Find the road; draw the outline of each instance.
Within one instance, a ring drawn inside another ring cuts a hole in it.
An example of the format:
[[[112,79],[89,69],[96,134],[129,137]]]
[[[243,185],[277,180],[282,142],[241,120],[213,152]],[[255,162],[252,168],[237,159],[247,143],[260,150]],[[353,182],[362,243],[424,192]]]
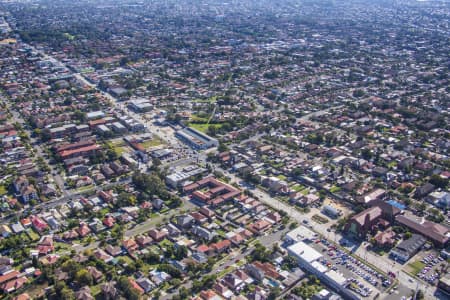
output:
[[[373,265],[384,272],[391,271],[395,273],[399,282],[399,289],[404,291],[411,290],[415,290],[417,286],[425,292],[426,299],[431,299],[435,298],[435,289],[424,283],[419,281],[402,271],[403,265],[397,263],[391,262],[387,265],[386,260],[370,251],[367,251],[365,247],[361,246],[354,249],[354,254],[358,256],[361,260]],[[295,220],[301,225],[305,219],[309,222],[304,214],[301,213],[293,207],[271,196],[264,191],[256,187],[251,192],[261,201],[269,206],[287,213],[289,217]],[[331,241],[338,242],[343,238],[341,234],[332,231],[328,232],[328,228],[327,224],[321,224],[313,222],[310,222],[314,231]],[[215,169],[222,172],[231,179],[231,182],[238,182],[242,180],[234,174],[219,168]],[[381,295],[381,300],[389,295],[385,293]]]
[[[36,157],[41,157],[49,167],[51,171],[49,175],[57,185],[60,190],[64,196],[68,196],[69,194],[64,185],[64,181],[62,179],[58,174],[56,169],[50,164],[44,153],[44,151],[41,146],[33,136],[33,132],[28,128],[27,124],[20,114],[11,106],[9,102],[5,102],[8,109],[11,113],[13,117],[13,119],[21,125],[30,138],[30,142],[36,152]]]
[[[75,192],[68,195],[57,198],[44,202],[39,203],[32,207],[32,213],[37,213],[41,211],[49,210],[58,206],[66,203],[70,201],[78,199],[82,195],[93,191],[98,192],[105,189],[109,189],[117,185],[129,184],[131,182],[131,178],[127,178],[127,179],[119,181],[112,183],[108,183],[97,186],[95,186],[90,189],[84,190],[81,192]],[[4,217],[0,218],[0,224],[6,224],[10,223],[12,219],[16,216],[20,215],[22,212],[17,213],[13,213]]]
[[[100,91],[104,96],[111,100],[112,104],[117,108],[125,111],[127,115],[145,124],[147,128],[153,135],[157,136],[168,143],[169,145],[183,147],[178,139],[173,135],[173,131],[169,130],[161,136],[159,130],[149,121],[143,118],[142,116],[131,111],[122,103],[110,94],[104,91]],[[305,220],[305,216],[289,205],[271,196],[257,187],[251,192],[264,203],[272,207],[285,212],[293,219],[301,223]],[[401,266],[393,264],[387,267],[397,273],[401,285],[411,289],[415,289],[417,284],[422,290],[426,291],[425,297],[430,299],[434,297],[432,294],[434,289],[429,289],[427,285],[417,281],[405,273],[401,271]],[[359,247],[354,251],[357,256],[382,270],[386,270],[386,262],[376,255],[362,247]],[[318,224],[314,224],[313,230],[324,236],[328,237],[330,240],[339,241],[342,237],[334,232],[328,232],[326,226]],[[321,115],[330,110],[339,108],[339,106],[326,109],[303,116],[298,120],[310,120],[312,117]],[[79,73],[72,73],[82,83],[93,88],[98,88],[95,84],[91,83]],[[63,202],[72,196],[66,196],[50,203],[43,203],[42,208],[49,206],[55,206]],[[66,66],[62,63],[54,58],[47,55],[41,51],[36,50],[45,58],[60,66]],[[230,177],[232,181],[239,182],[241,179],[225,170],[220,170],[226,175]],[[383,298],[388,295],[382,295]]]
[[[240,261],[250,254],[253,249],[252,247],[248,247],[248,249],[243,252],[236,254],[236,250],[228,256],[228,258],[223,263],[219,262],[219,266],[217,268],[213,268],[209,273],[203,275],[202,277],[209,275],[217,274],[230,267],[236,266],[236,263]],[[283,230],[274,232],[267,235],[258,236],[257,240],[268,249],[271,249],[273,245],[281,240],[288,229]],[[181,285],[175,290],[169,293],[163,294],[160,299],[167,300],[172,299],[173,296],[177,295],[180,288],[183,287],[190,289],[192,286],[192,282],[190,279],[189,281]]]

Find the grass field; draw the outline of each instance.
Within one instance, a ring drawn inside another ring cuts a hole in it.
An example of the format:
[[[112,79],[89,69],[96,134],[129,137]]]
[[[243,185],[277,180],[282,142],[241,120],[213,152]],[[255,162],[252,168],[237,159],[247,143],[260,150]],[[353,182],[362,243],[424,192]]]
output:
[[[108,141],[107,143],[109,147],[111,147],[118,156],[121,156],[128,148],[125,143],[125,142],[121,140],[119,141]]]
[[[208,128],[209,124],[203,123],[190,123],[189,126],[190,127],[195,129],[204,133],[206,133]]]
[[[281,174],[276,177],[279,179],[285,181],[287,178],[285,175]]]
[[[217,274],[217,278],[220,278],[231,272],[234,268],[231,266],[228,267]]]
[[[321,216],[316,214],[317,215],[313,215],[311,219],[315,221],[320,224],[324,224],[329,222],[328,219],[325,218]]]
[[[207,133],[208,129],[209,126],[213,126],[217,129],[220,129],[221,127],[221,125],[220,124],[216,124],[198,123],[190,123],[189,126],[190,127],[195,129],[201,132],[206,133]]]
[[[211,97],[207,99],[197,99],[193,100],[193,102],[200,103],[215,103],[217,100],[217,96],[212,96],[214,97]]]
[[[36,241],[40,239],[40,236],[32,230],[28,230],[27,233],[30,238],[32,241]]]
[[[191,121],[198,123],[206,123],[208,121],[208,117],[202,117],[195,115],[193,115],[190,117]]]
[[[408,264],[408,267],[410,267],[412,271],[411,272],[414,276],[418,274],[425,266],[425,264],[420,261],[418,261]]]
[[[7,190],[5,186],[4,185],[0,185],[0,196],[3,195],[5,195],[7,192]]]
[[[154,138],[146,141],[139,144],[141,145],[146,149],[153,147],[159,146],[159,145],[163,144],[163,141],[158,138]]]
[[[299,192],[304,190],[305,188],[305,187],[299,184],[297,184],[291,187],[294,191]]]
[[[76,189],[75,189],[77,193],[82,193],[87,192],[93,190],[94,186],[92,183],[91,185],[83,186]]]
[[[341,188],[336,186],[332,186],[330,189],[330,192],[333,193],[339,192],[341,189]]]

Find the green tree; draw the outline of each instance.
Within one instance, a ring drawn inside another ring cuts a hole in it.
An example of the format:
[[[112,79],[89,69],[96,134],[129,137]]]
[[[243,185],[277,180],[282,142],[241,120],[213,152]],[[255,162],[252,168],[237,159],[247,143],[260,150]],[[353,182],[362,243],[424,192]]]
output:
[[[75,273],[75,280],[80,286],[84,286],[86,285],[91,286],[93,283],[93,278],[91,274],[85,269],[82,269]]]
[[[429,182],[435,186],[439,188],[444,189],[447,187],[449,180],[437,174],[435,174],[431,176]]]

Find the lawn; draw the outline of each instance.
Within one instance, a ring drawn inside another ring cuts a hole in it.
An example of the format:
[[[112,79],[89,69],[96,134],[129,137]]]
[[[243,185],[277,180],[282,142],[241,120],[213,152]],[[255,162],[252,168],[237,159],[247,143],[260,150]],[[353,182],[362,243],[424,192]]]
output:
[[[325,218],[321,216],[316,214],[317,215],[313,215],[311,219],[315,221],[320,224],[324,224],[329,222],[328,219]]]
[[[63,34],[65,38],[66,37],[68,40],[72,40],[71,41],[75,39],[75,36],[68,33],[65,33]]]
[[[123,146],[125,147],[115,147],[113,148],[115,153],[118,155],[116,156],[120,156],[126,151],[127,147]]]
[[[173,243],[168,240],[169,239],[164,239],[164,240],[159,243],[159,244],[161,248],[165,248],[173,246]]]
[[[202,117],[195,115],[193,115],[190,117],[191,121],[198,123],[205,123],[209,120],[208,119],[207,117]]]
[[[336,186],[332,186],[330,189],[330,192],[333,193],[339,192],[341,189],[341,188]]]
[[[214,97],[211,97],[207,99],[197,99],[193,100],[193,102],[198,103],[215,103],[217,100],[217,96],[212,96]]]
[[[3,195],[7,194],[7,190],[5,186],[4,185],[0,185],[0,196]]]
[[[217,129],[219,129],[221,128],[221,124],[216,124],[198,123],[190,123],[189,126],[190,127],[195,129],[201,132],[206,133],[207,133],[208,129],[209,126],[213,126]]]
[[[277,163],[273,162],[271,162],[271,166],[276,169],[282,168],[284,165],[284,163],[282,162]]]
[[[160,214],[163,214],[169,211],[171,209],[168,207],[166,207],[160,210]]]
[[[226,234],[225,231],[224,231],[220,229],[218,229],[217,232],[220,236],[225,237]]]
[[[163,144],[162,140],[158,138],[155,137],[155,138],[148,140],[144,142],[140,143],[140,145],[146,149],[153,147],[159,146],[159,145]]]
[[[286,181],[287,177],[285,175],[281,174],[276,177],[281,180]]]
[[[36,241],[40,239],[40,236],[32,230],[28,230],[27,233],[30,238],[32,241]]]
[[[292,185],[292,189],[297,192],[299,192],[305,189],[305,187],[301,186],[303,185],[297,184],[293,186]]]
[[[418,274],[425,266],[425,264],[420,261],[418,261],[408,264],[412,271],[411,272],[414,276]]]
[[[56,249],[60,250],[64,250],[68,251],[72,250],[72,249],[71,245],[67,243],[55,242],[54,245]]]
[[[95,296],[100,295],[101,289],[101,284],[97,284],[99,285],[95,285],[90,287],[92,296],[97,297]]]
[[[227,274],[232,272],[234,268],[231,266],[228,267],[217,274],[217,278],[220,278],[226,275]]]
[[[122,261],[129,265],[130,264],[134,263],[133,262],[133,260],[129,257],[130,256],[125,255],[117,257],[118,261]]]
[[[397,162],[395,161],[391,161],[393,162],[388,163],[388,167],[391,168],[393,168],[397,166]]]
[[[95,187],[94,186],[92,183],[91,185],[83,186],[76,189],[76,193],[83,193],[91,190]]]

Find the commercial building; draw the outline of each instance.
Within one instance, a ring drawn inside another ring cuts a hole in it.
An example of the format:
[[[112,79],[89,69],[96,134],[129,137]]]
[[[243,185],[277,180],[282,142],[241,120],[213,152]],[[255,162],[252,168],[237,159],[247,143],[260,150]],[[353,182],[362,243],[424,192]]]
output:
[[[390,257],[394,259],[403,263],[407,261],[419,251],[424,244],[425,244],[426,240],[422,235],[417,234],[413,234],[409,239],[403,241],[393,249],[390,252]]]
[[[426,220],[423,218],[417,218],[411,215],[399,215],[395,218],[397,223],[410,229],[411,231],[422,235],[433,242],[436,246],[443,247],[447,244],[450,235],[450,231],[448,227],[444,225],[435,223],[431,221]]]
[[[288,247],[287,246],[288,253],[297,259],[299,265],[302,269],[315,276],[330,288],[340,294],[345,299],[355,300],[360,298],[359,297],[346,288],[348,281],[341,273],[329,269],[318,261],[324,256],[322,254],[306,244],[300,241]]]
[[[216,206],[222,204],[227,201],[231,200],[241,194],[241,191],[212,177],[208,177],[194,183],[187,185],[182,188],[185,193],[191,194],[192,199],[211,205]]]
[[[99,119],[104,117],[105,115],[105,113],[101,111],[96,111],[92,112],[88,112],[86,115],[86,118],[89,120]]]
[[[302,241],[312,241],[317,235],[317,234],[306,227],[304,226],[300,226],[295,229],[287,233],[284,239],[285,243],[290,245]]]
[[[199,131],[189,127],[180,130],[176,132],[176,136],[185,143],[189,145],[191,148],[196,149],[207,149],[213,147],[217,147],[219,144],[218,140],[211,137]]]
[[[450,295],[450,274],[447,273],[446,275],[439,279],[438,285],[438,289],[439,288],[448,295]]]
[[[400,209],[386,202],[382,201],[373,201],[371,207],[353,216],[346,224],[344,229],[346,233],[359,238],[366,238],[367,233],[381,229],[383,230],[389,226],[393,221],[396,215],[398,215],[401,211]]]
[[[128,107],[132,110],[139,113],[147,112],[153,109],[153,105],[150,103],[148,99],[133,99],[135,100],[130,100],[128,103]]]
[[[176,188],[182,186],[187,181],[195,176],[202,174],[207,171],[207,170],[203,168],[199,168],[195,166],[187,166],[181,170],[166,176],[166,183],[170,186],[174,188]]]
[[[337,209],[330,205],[325,205],[323,208],[322,212],[326,215],[330,217],[335,219],[339,217],[341,214],[341,212],[337,210]]]

